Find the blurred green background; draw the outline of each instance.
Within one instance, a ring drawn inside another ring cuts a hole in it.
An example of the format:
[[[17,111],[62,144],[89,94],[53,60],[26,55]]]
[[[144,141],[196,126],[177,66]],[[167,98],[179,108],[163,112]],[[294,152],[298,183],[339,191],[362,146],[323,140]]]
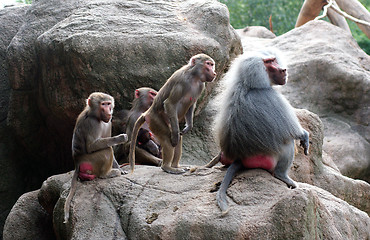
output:
[[[230,13],[230,21],[232,26],[236,29],[240,29],[249,26],[263,26],[269,29],[269,17],[272,16],[273,31],[277,36],[285,33],[294,28],[296,20],[304,0],[297,0],[293,1],[289,0],[218,0],[227,5]],[[368,54],[370,54],[370,40],[358,27],[354,22],[347,20],[353,36],[356,40],[361,48]],[[364,7],[369,11],[370,5],[370,0],[359,0]],[[325,17],[324,20],[329,21]]]

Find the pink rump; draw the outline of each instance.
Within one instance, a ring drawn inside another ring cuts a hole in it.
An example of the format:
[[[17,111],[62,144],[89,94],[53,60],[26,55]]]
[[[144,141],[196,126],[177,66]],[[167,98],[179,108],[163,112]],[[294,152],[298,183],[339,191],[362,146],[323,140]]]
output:
[[[80,164],[79,169],[79,178],[83,181],[89,181],[95,179],[96,176],[92,174],[93,170],[93,166],[89,163],[88,162],[84,162]]]

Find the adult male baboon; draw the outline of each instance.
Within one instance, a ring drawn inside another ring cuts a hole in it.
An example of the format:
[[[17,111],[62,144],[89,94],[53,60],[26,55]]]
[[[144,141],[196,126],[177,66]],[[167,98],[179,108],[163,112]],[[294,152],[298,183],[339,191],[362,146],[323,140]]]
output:
[[[299,139],[306,155],[308,154],[309,142],[309,135],[301,126],[295,114],[294,110],[286,99],[272,88],[272,85],[284,85],[287,80],[287,72],[284,66],[279,53],[277,49],[268,49],[258,52],[243,54],[233,62],[223,81],[225,89],[216,99],[221,109],[215,119],[215,132],[222,152],[207,166],[211,166],[219,160],[231,164],[227,171],[217,194],[217,203],[224,213],[228,210],[226,195],[226,191],[236,172],[243,167],[250,168],[262,168],[268,170],[277,178],[283,181],[291,188],[295,188],[296,184],[287,174],[294,158],[294,139]]]
[[[91,180],[97,177],[100,178],[108,178],[118,176],[121,174],[121,170],[112,168],[113,163],[116,162],[116,168],[119,168],[114,157],[112,146],[126,142],[128,139],[126,134],[121,134],[117,136],[111,137],[111,121],[114,105],[114,101],[113,97],[107,94],[99,92],[93,92],[87,100],[85,109],[80,114],[77,119],[73,133],[72,144],[72,155],[75,165],[75,170],[72,179],[71,188],[65,203],[64,210],[65,212],[64,223],[68,222],[70,205],[71,201],[76,190],[77,177],[83,180]]]
[[[178,70],[171,76],[157,94],[151,107],[139,117],[134,127],[132,136],[129,156],[129,160],[132,171],[134,170],[135,158],[135,143],[139,129],[144,122],[148,123],[150,129],[159,141],[162,148],[162,169],[167,172],[176,174],[183,173],[187,170],[179,167],[179,163],[182,152],[182,135],[191,130],[193,126],[193,116],[196,102],[205,87],[205,82],[211,82],[216,77],[214,60],[210,57],[204,54],[199,54],[194,56],[190,59],[189,63]],[[180,133],[179,126],[179,121],[185,119],[185,127]]]

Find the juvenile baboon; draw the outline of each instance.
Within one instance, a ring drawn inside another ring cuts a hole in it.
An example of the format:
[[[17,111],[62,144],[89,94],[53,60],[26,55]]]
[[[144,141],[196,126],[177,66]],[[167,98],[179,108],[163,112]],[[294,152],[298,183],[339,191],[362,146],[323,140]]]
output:
[[[123,121],[126,127],[124,131],[127,133],[129,140],[128,142],[122,145],[118,146],[115,152],[119,162],[128,162],[128,157],[130,146],[130,142],[132,135],[132,131],[135,123],[142,113],[149,109],[157,93],[153,88],[143,87],[135,90],[135,95],[134,99],[132,103],[132,107]],[[139,132],[137,144],[138,148],[135,149],[137,163],[141,164],[159,166],[162,162],[161,157],[159,141],[155,139],[148,126],[145,122]]]
[[[151,88],[147,87],[142,87],[135,90],[135,94],[131,109],[130,110],[127,117],[126,132],[130,140],[135,123],[137,120],[141,115],[143,113],[149,109],[149,108],[152,104],[157,94],[157,91]],[[148,124],[144,123],[142,127],[149,130]]]
[[[140,116],[136,122],[133,130],[129,156],[129,160],[132,171],[134,170],[135,158],[135,143],[139,129],[146,121],[150,129],[159,141],[162,148],[162,163],[161,168],[166,172],[175,174],[184,173],[187,169],[178,167],[182,152],[182,135],[191,130],[193,126],[193,116],[196,102],[205,87],[205,82],[211,82],[216,77],[214,60],[210,57],[204,54],[199,54],[194,56],[190,59],[189,63],[178,70],[171,76],[157,94],[151,107]],[[179,126],[179,121],[181,121],[185,118],[185,127],[180,133]]]
[[[294,139],[299,139],[306,155],[308,154],[309,142],[309,134],[301,126],[292,107],[284,97],[273,89],[271,85],[284,85],[287,80],[287,73],[277,49],[268,49],[258,52],[243,54],[234,61],[223,80],[225,90],[215,99],[221,108],[215,119],[215,132],[222,152],[207,165],[212,167],[219,159],[226,164],[231,164],[227,171],[217,194],[217,201],[219,206],[224,213],[228,211],[226,191],[236,172],[242,168],[262,168],[268,170],[277,178],[284,182],[291,188],[295,188],[296,184],[287,174],[293,161],[294,155]]]
[[[126,142],[128,139],[126,134],[122,134],[112,137],[111,136],[111,121],[114,105],[114,101],[113,97],[107,94],[99,92],[93,92],[86,101],[86,107],[80,114],[77,119],[72,138],[72,155],[75,165],[75,170],[72,179],[71,188],[65,203],[64,210],[65,214],[64,223],[68,222],[70,205],[71,201],[76,190],[77,177],[83,180],[91,180],[97,177],[100,178],[107,178],[119,176],[121,174],[121,170],[112,168],[114,161],[119,169],[119,167],[114,158],[112,146]]]

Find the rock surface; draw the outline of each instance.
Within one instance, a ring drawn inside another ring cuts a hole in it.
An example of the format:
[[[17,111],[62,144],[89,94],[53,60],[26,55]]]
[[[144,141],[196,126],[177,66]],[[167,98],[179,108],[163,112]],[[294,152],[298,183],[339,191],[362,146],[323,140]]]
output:
[[[12,39],[16,34],[18,30],[23,23],[24,17],[29,6],[23,6],[21,7],[12,7],[4,9],[0,9],[0,33],[1,31],[0,40],[0,122],[6,120],[9,105],[10,89],[8,73],[8,66],[6,57],[7,53],[7,49]]]
[[[271,39],[276,37],[277,36],[265,27],[261,26],[249,26],[242,29],[238,29],[236,30],[238,34],[242,39],[246,37],[250,37],[263,38]]]
[[[54,230],[57,239],[222,239],[296,239],[368,239],[370,234],[367,230],[370,225],[370,184],[363,181],[351,179],[343,176],[335,168],[335,163],[322,161],[323,126],[318,116],[305,110],[297,110],[297,114],[304,128],[310,132],[310,154],[306,157],[299,147],[290,175],[295,180],[300,182],[297,189],[291,190],[282,182],[263,170],[252,170],[242,171],[232,182],[228,190],[230,211],[223,217],[216,204],[215,197],[216,184],[222,180],[226,169],[220,166],[209,169],[200,168],[194,172],[181,175],[167,174],[158,167],[136,166],[134,173],[111,179],[101,179],[85,182],[78,182],[76,193],[72,201],[69,224],[63,224],[65,199],[69,191],[73,171],[47,178],[37,195],[41,206],[46,210],[47,216],[53,215]],[[4,230],[4,239],[11,239],[8,227],[14,224],[21,224],[25,220],[12,217],[17,216],[19,211],[26,212],[34,211],[32,206],[28,209],[13,208]],[[46,214],[40,212],[40,217]],[[131,171],[126,167],[125,171]],[[34,231],[39,231],[37,227]]]
[[[355,180],[342,175],[331,157],[324,152],[323,151],[324,127],[318,116],[306,110],[297,110],[297,115],[301,123],[303,128],[310,132],[310,150],[308,156],[304,155],[297,141],[296,148],[298,151],[292,166],[290,176],[296,181],[307,183],[321,188],[331,193],[337,197],[370,214],[370,184],[361,180]]]
[[[16,139],[11,130],[7,128],[6,124],[9,105],[10,90],[8,70],[8,65],[6,57],[7,48],[13,38],[22,24],[28,7],[26,6],[21,7],[11,7],[0,10],[0,90],[0,172],[0,197],[1,201],[0,208],[0,232],[2,232],[6,218],[14,204],[20,195],[28,190],[24,185],[25,179],[19,176],[24,174],[24,170],[22,170],[22,166],[19,162],[18,158],[22,159],[26,158],[23,154],[19,154],[21,147],[15,143]]]
[[[368,230],[370,223],[370,219],[368,215],[340,199],[321,189],[308,184],[300,183],[298,188],[293,190],[287,188],[286,185],[263,170],[251,170],[240,173],[233,181],[228,191],[230,210],[226,216],[222,216],[215,202],[215,183],[222,180],[225,169],[219,168],[200,170],[196,173],[180,175],[173,175],[165,173],[159,168],[146,166],[138,166],[134,173],[112,179],[100,180],[78,183],[78,189],[72,202],[70,223],[63,224],[63,211],[64,201],[68,191],[64,191],[54,210],[54,220],[55,231],[58,239],[231,239],[297,239],[366,239],[370,237]],[[66,181],[64,176],[56,176],[53,181]],[[4,240],[8,235],[8,231],[4,231]],[[65,182],[64,189],[68,188],[69,182]]]
[[[52,220],[51,216],[41,206],[37,198],[39,190],[35,191],[29,192],[22,195],[15,204],[5,223],[3,237],[4,240],[31,239],[46,240],[50,240],[55,239],[55,235],[53,231]]]

